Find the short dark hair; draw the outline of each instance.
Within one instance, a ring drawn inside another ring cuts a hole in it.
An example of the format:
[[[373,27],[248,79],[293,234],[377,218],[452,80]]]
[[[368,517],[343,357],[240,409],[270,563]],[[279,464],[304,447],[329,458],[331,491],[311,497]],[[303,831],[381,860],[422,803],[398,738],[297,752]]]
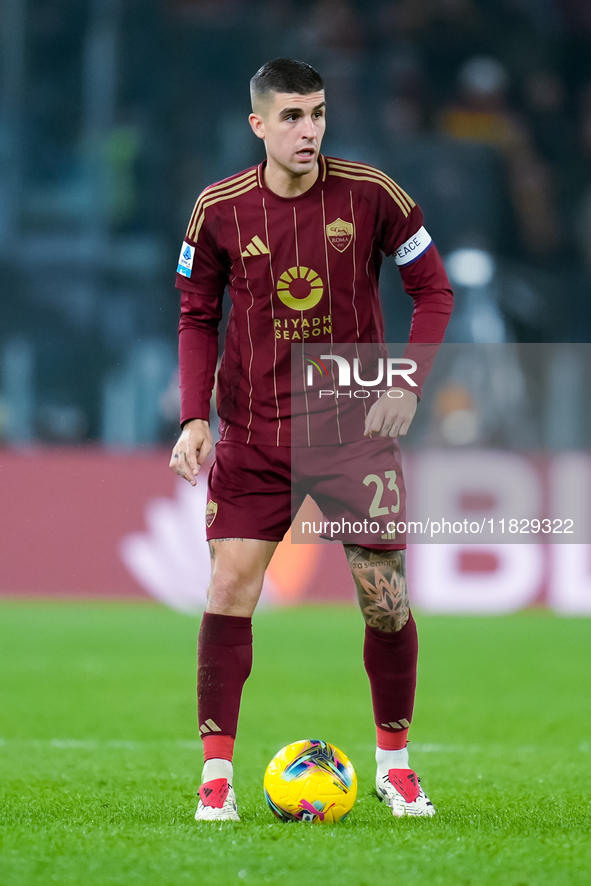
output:
[[[257,96],[262,97],[267,95],[271,92],[278,92],[305,95],[324,89],[324,84],[320,75],[307,63],[297,60],[285,58],[278,58],[264,64],[250,80],[251,98]]]

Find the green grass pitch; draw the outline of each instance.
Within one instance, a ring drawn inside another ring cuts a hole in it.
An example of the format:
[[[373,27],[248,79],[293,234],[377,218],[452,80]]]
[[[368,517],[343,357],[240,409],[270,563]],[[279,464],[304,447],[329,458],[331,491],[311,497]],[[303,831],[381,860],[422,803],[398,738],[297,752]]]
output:
[[[362,621],[353,607],[328,607],[262,611],[255,616],[255,665],[244,696],[235,763],[235,783],[243,821],[198,826],[193,819],[201,762],[194,703],[196,621],[150,604],[86,602],[5,602],[0,605],[0,886],[68,884],[79,886],[275,884],[279,886],[379,886],[383,884],[464,886],[578,886],[591,883],[591,686],[590,621],[558,618],[542,611],[501,618],[417,617],[421,642],[418,699],[412,731],[411,760],[439,812],[432,820],[395,820],[372,794],[374,738],[368,688],[361,661]],[[269,759],[284,744],[303,737],[320,737],[340,746],[358,769],[359,798],[347,822],[335,825],[282,824],[273,818],[263,799],[262,776]]]

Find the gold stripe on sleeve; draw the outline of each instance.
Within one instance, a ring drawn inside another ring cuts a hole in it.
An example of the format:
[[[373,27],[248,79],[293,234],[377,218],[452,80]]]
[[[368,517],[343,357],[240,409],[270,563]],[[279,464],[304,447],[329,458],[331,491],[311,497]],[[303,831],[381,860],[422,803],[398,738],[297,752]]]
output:
[[[410,210],[407,206],[392,188],[391,188],[382,180],[373,176],[367,176],[354,174],[351,172],[343,172],[331,169],[329,171],[329,175],[341,177],[352,180],[365,181],[373,182],[382,186],[397,204],[405,217],[408,217]]]
[[[410,196],[392,179],[384,173],[374,167],[362,163],[351,161],[345,161],[330,159],[330,166],[345,171],[355,172],[359,174],[370,174],[382,180],[397,192],[401,198],[408,206],[409,211],[416,205]]]
[[[332,159],[331,163],[343,169],[348,168],[355,169],[360,172],[365,172],[376,176],[383,179],[399,193],[408,202],[410,209],[416,205],[412,199],[401,187],[401,186],[385,173],[378,169],[367,164],[362,163],[358,161],[349,161]]]

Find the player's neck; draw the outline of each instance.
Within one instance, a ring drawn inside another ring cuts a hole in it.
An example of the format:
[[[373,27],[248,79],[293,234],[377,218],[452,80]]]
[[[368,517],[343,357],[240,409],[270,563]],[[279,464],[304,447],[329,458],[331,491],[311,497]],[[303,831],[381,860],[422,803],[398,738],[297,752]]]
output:
[[[288,198],[298,197],[307,192],[316,183],[319,173],[319,166],[317,162],[312,171],[303,175],[295,175],[288,170],[276,163],[272,159],[268,159],[263,171],[263,175],[266,186],[274,193],[281,197]]]

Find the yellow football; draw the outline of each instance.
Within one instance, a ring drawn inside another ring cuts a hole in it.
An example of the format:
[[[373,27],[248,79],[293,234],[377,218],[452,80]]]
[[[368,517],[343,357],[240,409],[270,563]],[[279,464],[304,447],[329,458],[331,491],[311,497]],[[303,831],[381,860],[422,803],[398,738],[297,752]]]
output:
[[[304,821],[318,823],[338,822],[343,820],[353,807],[357,793],[357,778],[355,770],[346,755],[335,746],[320,740],[305,739],[290,744],[279,751],[270,762],[264,775],[264,791],[267,802],[273,813],[282,821]]]

